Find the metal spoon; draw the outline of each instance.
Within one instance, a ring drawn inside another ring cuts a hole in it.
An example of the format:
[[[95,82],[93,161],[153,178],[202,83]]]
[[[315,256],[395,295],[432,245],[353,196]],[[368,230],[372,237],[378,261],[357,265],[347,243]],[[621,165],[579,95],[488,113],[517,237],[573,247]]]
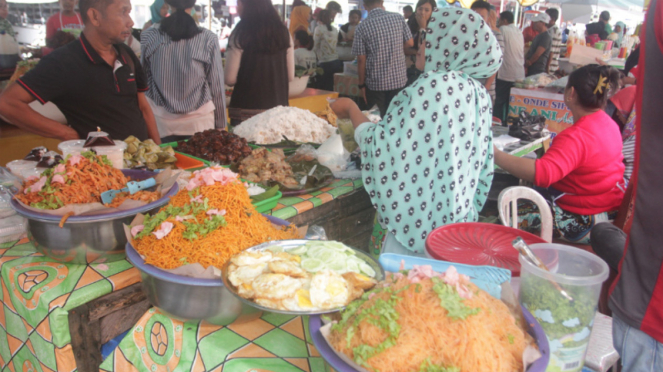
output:
[[[546,265],[535,255],[531,249],[525,242],[521,237],[517,237],[517,238],[513,240],[512,245],[516,249],[533,264],[548,273],[550,272]],[[550,277],[548,279],[562,295],[569,301],[573,302],[574,300],[561,286]]]

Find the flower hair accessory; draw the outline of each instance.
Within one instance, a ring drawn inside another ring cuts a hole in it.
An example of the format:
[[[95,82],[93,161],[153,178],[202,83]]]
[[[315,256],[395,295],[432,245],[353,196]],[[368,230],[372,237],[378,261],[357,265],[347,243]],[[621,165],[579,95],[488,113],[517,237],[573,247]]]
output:
[[[595,94],[597,94],[597,92],[602,94],[603,92],[603,88],[606,88],[608,84],[607,83],[607,77],[600,75],[599,78],[597,85],[593,92]]]

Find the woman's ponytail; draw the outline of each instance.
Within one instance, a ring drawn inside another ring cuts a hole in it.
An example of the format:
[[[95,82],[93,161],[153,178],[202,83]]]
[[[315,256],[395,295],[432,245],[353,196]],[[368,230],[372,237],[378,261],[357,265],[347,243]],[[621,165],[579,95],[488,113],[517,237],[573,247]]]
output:
[[[195,5],[196,0],[166,0],[165,2],[173,8],[175,9],[175,12],[161,21],[160,30],[164,32],[174,41],[178,41],[184,39],[189,39],[202,32],[191,15],[187,14],[185,10],[191,8]]]

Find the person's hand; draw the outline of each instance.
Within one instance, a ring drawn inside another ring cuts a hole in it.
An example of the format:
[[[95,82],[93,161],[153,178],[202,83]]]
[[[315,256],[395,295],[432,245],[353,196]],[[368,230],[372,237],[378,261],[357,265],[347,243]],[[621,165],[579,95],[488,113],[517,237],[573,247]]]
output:
[[[77,132],[72,128],[68,126],[65,126],[65,130],[64,128],[62,135],[58,138],[62,141],[73,140],[80,139],[80,138]]]
[[[428,22],[430,18],[430,16],[426,17],[424,15],[417,13],[416,12],[415,17],[417,22],[421,30],[427,28]]]
[[[330,106],[331,108],[337,116],[337,117],[341,119],[345,119],[349,118],[350,114],[350,109],[357,105],[351,99],[347,98],[340,98],[333,102]]]
[[[368,105],[366,93],[366,88],[364,87],[365,88],[361,88],[361,95],[365,103]]]

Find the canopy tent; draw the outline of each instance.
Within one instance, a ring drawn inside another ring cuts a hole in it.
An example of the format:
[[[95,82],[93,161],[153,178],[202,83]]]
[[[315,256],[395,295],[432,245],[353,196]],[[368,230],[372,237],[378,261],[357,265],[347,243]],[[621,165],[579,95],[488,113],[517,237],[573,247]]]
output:
[[[57,0],[7,0],[7,3],[11,3],[28,4],[39,4],[54,3],[59,1]]]
[[[623,21],[628,25],[633,26],[641,22],[643,17],[643,12],[644,0],[547,0],[547,4],[559,4],[561,8],[562,17],[564,21],[569,21],[573,23],[577,23],[586,24],[597,20],[594,17],[604,10],[611,12],[613,20],[619,20]]]

